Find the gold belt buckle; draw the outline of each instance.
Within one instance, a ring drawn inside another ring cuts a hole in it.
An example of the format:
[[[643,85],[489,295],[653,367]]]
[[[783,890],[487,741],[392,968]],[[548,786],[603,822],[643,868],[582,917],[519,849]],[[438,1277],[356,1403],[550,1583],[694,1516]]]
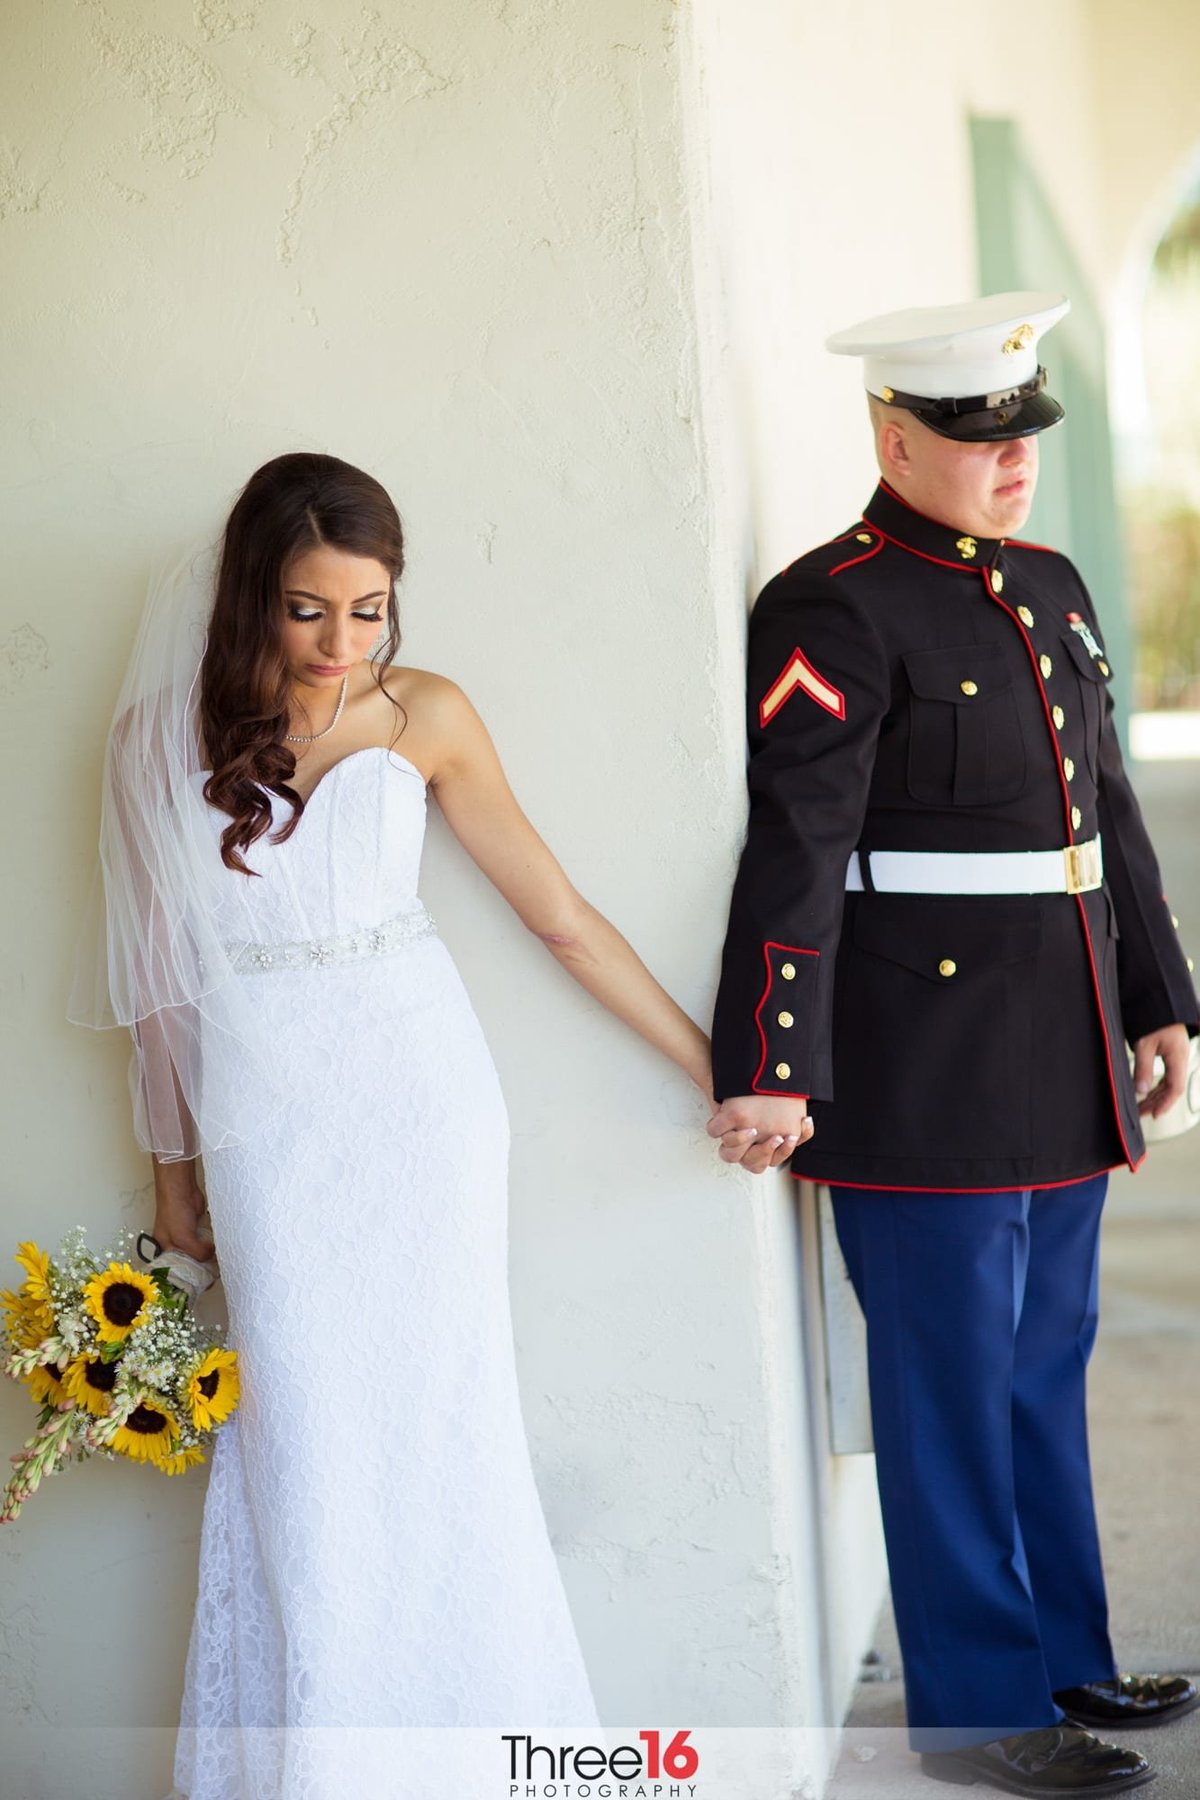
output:
[[[1066,869],[1066,891],[1071,895],[1100,888],[1102,884],[1102,868],[1099,841],[1094,839],[1081,844],[1067,846],[1063,852]]]

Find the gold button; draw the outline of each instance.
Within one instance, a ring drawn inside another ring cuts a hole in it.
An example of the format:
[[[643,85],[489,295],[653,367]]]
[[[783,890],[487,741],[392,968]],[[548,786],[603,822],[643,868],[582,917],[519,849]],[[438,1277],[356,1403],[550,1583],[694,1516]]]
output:
[[[977,543],[973,537],[965,535],[956,541],[956,547],[965,560],[974,558],[977,552]]]
[[[778,1015],[778,1024],[785,1029],[793,1027],[794,1022],[794,1017],[789,1011],[781,1011]]]
[[[795,965],[790,962],[785,962],[781,967],[780,971],[781,977],[785,980],[790,981],[794,979],[796,972]]]
[[[1060,705],[1055,705],[1052,710],[1052,716],[1055,728],[1061,731],[1065,723],[1065,714],[1063,709]]]
[[[993,591],[998,594],[1002,592],[1004,584],[1004,580],[1002,572],[997,569],[992,572],[991,579],[991,583]]]
[[[1071,815],[1072,824],[1075,829],[1079,828],[1082,822],[1082,813],[1080,807],[1076,806],[1072,808]]]
[[[1017,608],[1019,620],[1027,627],[1032,627],[1035,621],[1033,613],[1027,606],[1022,605]]]
[[[1178,929],[1179,925],[1178,917],[1172,913],[1171,916],[1171,921],[1174,928]]]
[[[1193,972],[1195,967],[1193,959],[1189,956],[1186,960],[1186,964],[1189,972]]]
[[[1108,677],[1110,673],[1110,669],[1108,664],[1102,660],[1098,664],[1099,670],[1103,676]]]
[[[940,975],[946,978],[952,977],[957,971],[957,966],[954,960],[948,959],[943,959],[938,966]]]
[[[1073,780],[1075,772],[1075,766],[1073,760],[1068,756],[1063,759],[1063,767],[1064,773],[1068,782]]]
[[[791,1072],[790,1065],[785,1062],[780,1062],[775,1067],[775,1074],[781,1080],[787,1080],[790,1076]]]
[[[968,679],[960,683],[961,690],[965,696],[975,696],[978,692],[977,684],[973,681]]]
[[[1043,653],[1039,659],[1039,667],[1044,678],[1048,678],[1051,675],[1053,666],[1052,661],[1049,655]]]
[[[873,541],[870,533],[866,532],[861,532],[856,535],[856,541],[867,545]]]

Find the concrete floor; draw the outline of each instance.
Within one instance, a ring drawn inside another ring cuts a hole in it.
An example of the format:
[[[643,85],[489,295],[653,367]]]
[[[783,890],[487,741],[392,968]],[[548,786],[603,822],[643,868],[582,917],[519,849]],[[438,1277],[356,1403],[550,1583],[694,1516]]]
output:
[[[1089,1398],[1094,1482],[1108,1577],[1111,1634],[1119,1663],[1125,1670],[1200,1671],[1200,1131],[1199,1126],[1185,1136],[1153,1146],[1139,1172],[1112,1176],[1103,1234],[1101,1327],[1090,1367]],[[907,1748],[901,1668],[890,1607],[886,1605],[877,1630],[874,1661],[856,1691],[829,1800],[926,1800],[948,1790],[925,1779]],[[1200,762],[1140,764],[1134,777],[1184,942],[1200,967]],[[1149,1792],[1158,1800],[1195,1800],[1200,1793],[1200,1717],[1200,1710],[1171,1726],[1125,1734],[1159,1772]]]

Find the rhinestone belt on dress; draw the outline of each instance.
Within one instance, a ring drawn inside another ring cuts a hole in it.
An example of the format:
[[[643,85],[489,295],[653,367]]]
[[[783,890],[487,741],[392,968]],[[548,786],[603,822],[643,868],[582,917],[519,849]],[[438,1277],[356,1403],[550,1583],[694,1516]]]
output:
[[[436,934],[436,924],[423,906],[400,913],[376,926],[366,927],[334,937],[279,943],[261,943],[252,941],[226,942],[224,946],[236,971],[269,971],[319,966],[350,961],[387,953],[406,945]]]

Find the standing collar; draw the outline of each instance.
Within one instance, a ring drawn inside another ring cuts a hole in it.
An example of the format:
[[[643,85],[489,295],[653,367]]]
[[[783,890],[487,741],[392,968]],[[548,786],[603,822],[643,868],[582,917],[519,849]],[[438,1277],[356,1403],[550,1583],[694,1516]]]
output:
[[[909,506],[887,483],[881,480],[864,511],[864,519],[890,540],[912,553],[949,566],[970,571],[992,564],[1005,540],[974,537],[933,519]]]

